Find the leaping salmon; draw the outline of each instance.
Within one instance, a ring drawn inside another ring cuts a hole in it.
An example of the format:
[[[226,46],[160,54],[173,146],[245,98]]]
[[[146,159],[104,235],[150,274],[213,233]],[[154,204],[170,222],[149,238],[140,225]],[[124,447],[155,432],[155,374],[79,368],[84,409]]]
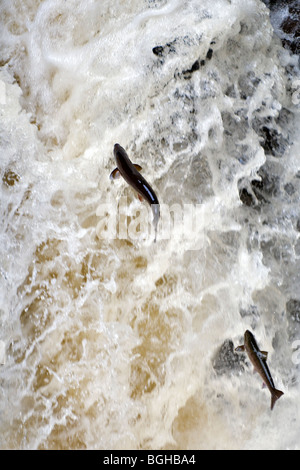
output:
[[[122,176],[129,185],[138,193],[141,198],[145,199],[151,207],[153,215],[153,223],[155,231],[155,241],[156,243],[157,231],[157,227],[160,216],[160,207],[158,199],[154,191],[149,184],[145,179],[140,173],[141,167],[138,165],[132,163],[123,147],[118,144],[114,144],[114,154],[117,165],[117,168],[114,169],[110,175],[110,179],[114,179],[120,176]]]
[[[273,380],[267,364],[267,357],[268,353],[260,350],[256,342],[254,335],[247,329],[244,335],[244,345],[237,347],[235,351],[246,351],[253,365],[255,370],[259,373],[264,383],[268,388],[271,394],[271,410],[272,410],[276,402],[283,394],[283,392],[275,388]]]

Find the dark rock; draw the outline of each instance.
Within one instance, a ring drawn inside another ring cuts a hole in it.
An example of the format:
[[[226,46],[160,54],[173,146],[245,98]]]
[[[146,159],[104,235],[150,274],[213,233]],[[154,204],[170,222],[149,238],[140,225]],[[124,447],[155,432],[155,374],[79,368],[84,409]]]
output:
[[[300,300],[296,299],[290,299],[286,304],[286,310],[288,318],[295,322],[300,323]]]
[[[265,151],[267,155],[271,155],[275,157],[281,157],[284,153],[287,146],[287,142],[285,138],[274,129],[270,128],[264,125],[260,130],[260,134],[263,140],[261,144]]]
[[[270,10],[270,19],[276,33],[281,39],[283,46],[295,54],[300,54],[300,5],[299,0],[263,0]],[[277,20],[282,16],[281,23]]]
[[[206,59],[210,60],[212,57],[213,53],[213,49],[209,48],[208,53],[207,51]]]
[[[245,355],[241,354],[235,352],[234,347],[232,340],[225,340],[217,352],[213,360],[213,367],[217,374],[221,375],[234,372],[237,373],[243,371],[245,362],[246,362]]]
[[[161,58],[169,54],[170,53],[174,53],[176,52],[175,45],[177,41],[176,38],[175,40],[162,46],[163,45],[155,46],[152,50],[152,52],[159,57],[161,57]]]
[[[186,70],[182,72],[184,78],[190,78],[193,72],[198,71],[200,68],[200,63],[197,59],[193,64],[191,68],[191,69]]]
[[[242,203],[249,207],[254,206],[255,206],[256,202],[255,199],[252,194],[251,195],[245,187],[244,187],[240,189],[239,190],[239,196]]]
[[[157,46],[153,48],[152,51],[154,54],[160,57],[164,56],[163,55],[164,48],[163,47],[163,46]]]
[[[279,195],[280,193],[280,178],[276,174],[274,169],[270,168],[266,165],[265,165],[259,169],[258,174],[261,178],[260,180],[254,180],[251,182],[251,186],[255,195],[258,200],[262,202],[266,202],[270,199]]]

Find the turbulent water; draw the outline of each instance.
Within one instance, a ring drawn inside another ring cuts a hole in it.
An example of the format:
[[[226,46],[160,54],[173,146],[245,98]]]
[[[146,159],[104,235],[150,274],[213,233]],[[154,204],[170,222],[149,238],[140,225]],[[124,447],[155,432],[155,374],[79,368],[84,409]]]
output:
[[[300,87],[298,57],[283,45],[273,29],[266,4],[255,0],[70,0],[1,0],[0,5],[0,159],[0,294],[0,448],[9,449],[300,449],[300,274],[300,157],[299,153]],[[108,178],[115,165],[112,148],[116,142],[123,146],[155,190],[161,205],[161,217],[155,244],[149,207],[138,200],[124,180],[112,181]],[[269,351],[268,362],[275,384],[284,394],[271,412],[269,390],[263,389],[246,356],[233,350],[242,342],[245,329],[252,330],[261,349]]]

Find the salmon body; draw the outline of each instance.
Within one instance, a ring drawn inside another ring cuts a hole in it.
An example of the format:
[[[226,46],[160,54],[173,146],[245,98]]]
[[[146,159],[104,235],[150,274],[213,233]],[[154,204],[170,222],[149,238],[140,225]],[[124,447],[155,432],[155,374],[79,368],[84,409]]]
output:
[[[253,365],[255,370],[259,373],[264,383],[268,388],[271,394],[271,410],[272,410],[276,402],[283,394],[283,392],[275,388],[275,386],[269,369],[267,363],[267,352],[260,350],[255,339],[254,335],[247,329],[244,335],[244,345],[240,346],[235,349],[238,351],[246,351],[250,360]]]
[[[146,200],[151,207],[153,215],[153,223],[155,231],[155,240],[156,242],[157,228],[158,223],[160,216],[160,207],[158,199],[154,191],[150,185],[141,174],[138,170],[142,168],[132,163],[123,147],[122,148],[119,144],[115,144],[114,149],[114,154],[117,166],[117,168],[111,173],[110,177],[115,178],[120,175],[121,175],[128,184],[138,193],[141,198]]]

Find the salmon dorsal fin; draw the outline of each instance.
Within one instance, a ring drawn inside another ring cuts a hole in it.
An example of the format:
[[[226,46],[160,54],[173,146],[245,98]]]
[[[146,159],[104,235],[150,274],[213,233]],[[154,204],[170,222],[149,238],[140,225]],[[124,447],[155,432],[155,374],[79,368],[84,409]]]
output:
[[[134,166],[136,169],[136,170],[140,172],[141,170],[142,172],[142,167],[138,164],[134,164]]]
[[[267,361],[268,353],[269,352],[263,351],[259,351],[258,354],[259,357],[264,360]]]

